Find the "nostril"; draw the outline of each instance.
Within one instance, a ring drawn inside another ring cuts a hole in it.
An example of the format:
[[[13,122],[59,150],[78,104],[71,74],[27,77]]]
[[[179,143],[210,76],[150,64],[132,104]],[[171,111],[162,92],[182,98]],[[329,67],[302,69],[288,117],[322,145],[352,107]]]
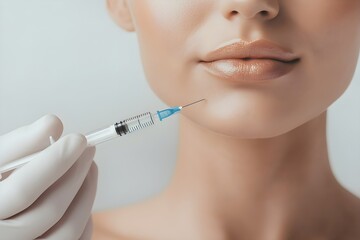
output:
[[[233,16],[238,14],[238,12],[234,10],[232,11],[231,11],[230,15]]]
[[[267,17],[269,14],[269,12],[264,10],[262,11],[260,11],[259,14],[264,17]]]

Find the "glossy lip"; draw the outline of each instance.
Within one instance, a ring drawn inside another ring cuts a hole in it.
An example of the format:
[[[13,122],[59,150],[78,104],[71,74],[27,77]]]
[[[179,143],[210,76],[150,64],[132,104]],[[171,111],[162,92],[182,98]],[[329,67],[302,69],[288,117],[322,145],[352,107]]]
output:
[[[220,46],[207,54],[199,61],[208,71],[210,73],[220,78],[237,82],[248,81],[263,81],[278,78],[290,72],[296,65],[300,59],[297,55],[286,49],[266,40],[260,40],[249,43],[237,40],[233,40]]]

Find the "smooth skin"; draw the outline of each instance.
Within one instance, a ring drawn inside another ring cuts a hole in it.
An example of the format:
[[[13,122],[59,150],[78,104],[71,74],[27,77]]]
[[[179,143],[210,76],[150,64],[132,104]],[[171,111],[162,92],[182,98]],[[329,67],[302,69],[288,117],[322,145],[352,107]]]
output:
[[[329,163],[326,127],[328,107],[343,94],[351,82],[358,59],[360,43],[360,0],[185,0],[168,1],[160,0],[107,0],[108,9],[115,22],[124,29],[137,34],[144,68],[149,84],[155,93],[168,105],[176,105],[203,98],[207,101],[184,110],[180,118],[180,125],[177,164],[172,180],[164,191],[151,199],[126,207],[94,214],[94,240],[127,239],[176,240],[217,240],[234,239],[257,240],[331,240],[335,239],[350,240],[360,239],[360,200],[341,186],[334,176]],[[290,50],[299,56],[300,60],[296,67],[287,75],[264,84],[247,83],[234,85],[211,75],[201,67],[200,61],[204,55],[219,45],[233,39],[240,39],[247,42],[265,39]]]

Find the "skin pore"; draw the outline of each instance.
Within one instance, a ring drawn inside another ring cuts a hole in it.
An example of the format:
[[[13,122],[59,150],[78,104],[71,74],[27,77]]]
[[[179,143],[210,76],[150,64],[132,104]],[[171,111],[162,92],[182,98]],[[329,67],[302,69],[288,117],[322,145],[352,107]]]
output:
[[[179,142],[176,167],[172,180],[164,191],[150,200],[127,207],[94,214],[94,239],[213,240],[237,239],[256,240],[340,239],[345,240],[360,239],[360,200],[339,185],[332,172],[329,163],[326,129],[327,108],[342,95],[350,83],[354,73],[359,53],[360,37],[360,1],[356,0],[187,0],[168,1],[160,0],[107,0],[109,12],[116,23],[127,31],[135,31],[138,38],[144,68],[150,87],[168,105],[179,105],[205,98],[206,101],[184,110],[180,117]],[[259,83],[240,81],[234,84],[206,72],[201,63],[207,54],[221,44],[234,40],[253,42],[260,39],[265,39],[289,50],[300,59],[292,71],[282,77]]]

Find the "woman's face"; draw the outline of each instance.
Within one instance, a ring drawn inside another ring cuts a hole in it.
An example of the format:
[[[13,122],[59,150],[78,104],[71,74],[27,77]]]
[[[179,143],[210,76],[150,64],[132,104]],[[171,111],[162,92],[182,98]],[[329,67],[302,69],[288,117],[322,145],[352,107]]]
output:
[[[124,5],[109,0],[109,8],[113,15],[125,13],[116,8],[126,8],[129,12],[129,20],[122,16],[120,21],[127,21],[137,33],[145,72],[150,85],[154,92],[168,105],[182,105],[204,98],[208,100],[183,110],[183,115],[194,122],[218,133],[241,138],[260,138],[277,136],[293,129],[323,113],[347,88],[353,76],[359,52],[360,38],[360,0],[354,0],[211,0],[123,0]],[[267,45],[259,48],[243,49],[245,43],[263,40],[281,47],[282,51]],[[216,48],[229,44],[229,48],[212,53]],[[239,46],[231,45],[238,42]]]

